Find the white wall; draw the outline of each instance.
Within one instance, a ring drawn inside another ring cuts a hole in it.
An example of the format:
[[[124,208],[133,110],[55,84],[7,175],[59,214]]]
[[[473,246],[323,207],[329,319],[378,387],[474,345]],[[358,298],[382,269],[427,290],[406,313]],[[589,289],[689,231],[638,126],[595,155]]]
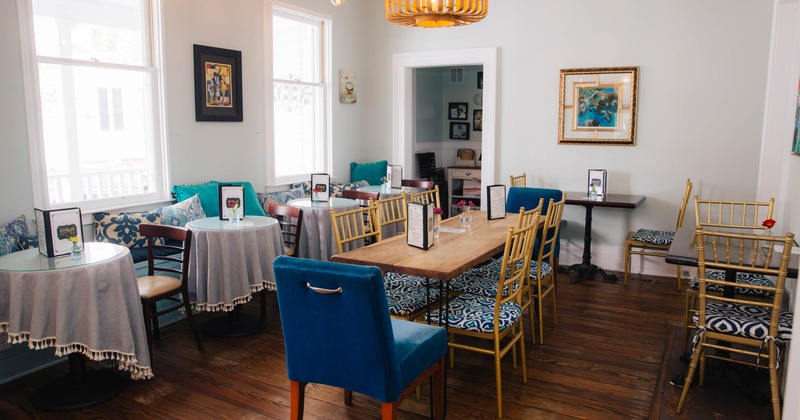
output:
[[[622,269],[622,248],[626,231],[640,227],[673,228],[687,175],[695,180],[695,193],[708,197],[756,198],[772,8],[768,2],[722,0],[653,2],[624,0],[606,1],[601,9],[591,0],[494,1],[486,20],[467,27],[428,30],[391,25],[383,19],[382,2],[367,2],[367,50],[373,54],[368,64],[368,92],[375,98],[367,125],[369,133],[382,133],[383,142],[371,150],[373,159],[391,152],[392,107],[391,102],[392,54],[499,46],[497,180],[526,171],[530,185],[582,191],[589,167],[609,170],[608,186],[611,192],[647,195],[647,200],[637,210],[597,209],[594,214],[593,260],[608,269]],[[640,66],[637,143],[636,147],[557,145],[559,70],[563,68]],[[584,224],[582,208],[569,206],[564,216],[570,223],[563,236],[570,242],[562,250],[561,262],[575,262],[581,257]],[[674,269],[655,259],[644,268],[651,273],[671,274]]]

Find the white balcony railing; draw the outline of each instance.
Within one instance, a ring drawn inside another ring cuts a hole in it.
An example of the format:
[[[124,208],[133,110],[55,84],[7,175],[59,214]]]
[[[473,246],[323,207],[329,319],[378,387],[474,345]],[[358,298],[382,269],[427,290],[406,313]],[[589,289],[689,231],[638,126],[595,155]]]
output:
[[[48,173],[48,179],[49,196],[51,204],[76,201],[83,201],[127,196],[147,193],[151,191],[147,168],[125,168],[121,169],[96,170],[85,171],[80,174],[80,194],[72,194],[73,181],[68,173]]]

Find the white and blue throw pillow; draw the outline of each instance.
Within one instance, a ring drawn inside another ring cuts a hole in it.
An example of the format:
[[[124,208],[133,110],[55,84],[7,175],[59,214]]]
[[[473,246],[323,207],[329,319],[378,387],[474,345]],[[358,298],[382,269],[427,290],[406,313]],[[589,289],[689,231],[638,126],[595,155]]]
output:
[[[160,213],[162,216],[161,224],[173,226],[183,227],[189,222],[197,219],[201,219],[206,217],[203,207],[198,194],[195,195],[178,203],[158,209],[154,210],[153,213]]]

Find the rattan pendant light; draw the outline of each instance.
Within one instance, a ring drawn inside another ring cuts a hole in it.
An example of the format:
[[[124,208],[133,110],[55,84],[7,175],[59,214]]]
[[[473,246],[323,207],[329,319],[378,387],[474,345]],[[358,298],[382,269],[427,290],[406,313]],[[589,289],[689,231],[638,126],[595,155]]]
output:
[[[385,16],[388,21],[399,25],[425,27],[432,28],[468,25],[482,20],[487,14],[487,0],[385,0]]]

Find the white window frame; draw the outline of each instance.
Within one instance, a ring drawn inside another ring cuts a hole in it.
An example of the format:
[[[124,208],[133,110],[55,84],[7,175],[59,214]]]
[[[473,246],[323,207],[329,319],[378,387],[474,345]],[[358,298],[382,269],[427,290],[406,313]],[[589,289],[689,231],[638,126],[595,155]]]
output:
[[[168,157],[166,144],[165,111],[165,77],[163,63],[163,48],[162,5],[161,0],[143,0],[149,20],[150,36],[147,53],[151,61],[142,67],[148,67],[152,78],[152,87],[151,98],[153,141],[149,146],[153,148],[153,167],[155,178],[151,184],[153,191],[143,194],[85,201],[81,200],[57,204],[56,207],[79,206],[84,214],[128,207],[151,205],[171,200],[169,189]],[[34,206],[38,208],[50,209],[42,116],[39,86],[39,62],[113,69],[128,69],[140,67],[105,63],[98,64],[86,63],[81,60],[37,56],[35,45],[32,0],[17,0],[20,29],[21,50],[26,108]]]
[[[275,80],[273,73],[273,17],[276,12],[282,15],[296,18],[300,20],[311,20],[317,22],[322,22],[321,39],[322,58],[321,81],[323,96],[323,105],[324,109],[322,113],[324,120],[321,124],[323,128],[322,150],[324,166],[319,172],[329,173],[333,179],[332,168],[332,143],[331,139],[332,127],[332,86],[331,79],[332,23],[331,17],[283,3],[277,3],[270,4],[266,2],[265,13],[265,21],[269,23],[265,25],[265,65],[266,87],[265,98],[267,98],[265,109],[267,125],[266,134],[267,152],[266,161],[268,186],[286,185],[291,183],[305,181],[310,179],[310,173],[278,177],[275,171],[275,162],[278,157],[275,152],[274,101],[274,82],[283,80]]]

